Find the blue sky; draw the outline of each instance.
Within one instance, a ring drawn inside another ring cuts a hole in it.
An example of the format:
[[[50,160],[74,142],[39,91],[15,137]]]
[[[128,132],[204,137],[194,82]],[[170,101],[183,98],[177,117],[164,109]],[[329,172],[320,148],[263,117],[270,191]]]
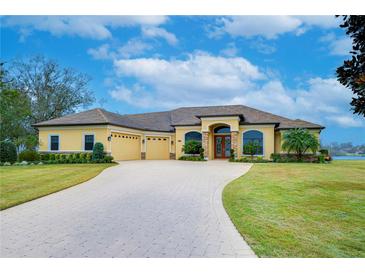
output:
[[[50,17],[12,16],[1,18],[1,58],[6,61],[19,57],[41,54],[56,60],[64,66],[72,67],[91,76],[90,90],[95,93],[96,102],[92,107],[100,107],[119,113],[135,113],[164,110],[182,106],[242,104],[291,118],[299,118],[327,126],[322,135],[323,143],[351,141],[356,144],[365,143],[365,120],[350,111],[351,92],[336,82],[335,71],[347,56],[352,42],[338,26],[338,19],[331,16],[211,16],[102,16]]]

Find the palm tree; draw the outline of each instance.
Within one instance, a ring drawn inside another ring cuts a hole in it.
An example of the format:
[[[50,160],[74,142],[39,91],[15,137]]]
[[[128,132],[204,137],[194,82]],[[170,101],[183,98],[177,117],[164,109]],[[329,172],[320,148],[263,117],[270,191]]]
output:
[[[318,150],[319,146],[320,145],[318,140],[314,135],[310,133],[308,129],[296,128],[298,129],[292,129],[285,133],[283,137],[283,141],[282,148],[283,150],[289,152],[294,151],[298,157],[299,160],[301,160],[303,155],[304,154],[309,150],[310,150],[314,153]]]

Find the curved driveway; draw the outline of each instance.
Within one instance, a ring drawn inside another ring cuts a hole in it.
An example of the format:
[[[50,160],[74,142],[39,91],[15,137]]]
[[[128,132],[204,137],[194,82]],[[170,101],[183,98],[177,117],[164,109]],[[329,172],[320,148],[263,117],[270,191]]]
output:
[[[108,169],[88,182],[30,202],[0,212],[1,222],[0,249],[2,257],[255,257],[254,253],[237,232],[223,208],[221,196],[223,188],[227,183],[248,171],[251,165],[221,161],[195,162],[173,161],[129,161]]]

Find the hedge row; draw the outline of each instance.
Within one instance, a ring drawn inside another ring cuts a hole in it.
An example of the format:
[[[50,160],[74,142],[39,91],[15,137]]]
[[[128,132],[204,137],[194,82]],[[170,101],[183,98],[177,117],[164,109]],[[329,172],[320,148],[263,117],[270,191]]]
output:
[[[302,156],[301,160],[297,155],[293,154],[273,154],[272,153],[271,158],[273,162],[282,163],[296,163],[300,162],[309,163],[325,163],[330,161],[333,159],[328,155],[322,154],[318,155],[312,154],[308,154],[302,155]]]
[[[180,159],[177,160],[192,161],[207,161],[203,158],[205,157],[199,156],[201,155],[197,156],[192,156],[184,155],[178,158]]]

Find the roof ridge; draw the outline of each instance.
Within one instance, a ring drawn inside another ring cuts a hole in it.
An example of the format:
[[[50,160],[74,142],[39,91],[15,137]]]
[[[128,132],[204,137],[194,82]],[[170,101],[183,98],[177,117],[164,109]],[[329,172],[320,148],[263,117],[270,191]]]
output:
[[[109,121],[103,112],[104,112],[104,109],[100,108],[96,108],[97,112],[98,111],[105,121],[105,122],[109,122]]]
[[[213,105],[199,106],[181,107],[174,109],[170,110],[173,111],[181,109],[194,108],[202,108],[217,107],[226,107],[239,106],[243,106],[245,105],[235,104],[232,105],[230,104],[226,105]]]

